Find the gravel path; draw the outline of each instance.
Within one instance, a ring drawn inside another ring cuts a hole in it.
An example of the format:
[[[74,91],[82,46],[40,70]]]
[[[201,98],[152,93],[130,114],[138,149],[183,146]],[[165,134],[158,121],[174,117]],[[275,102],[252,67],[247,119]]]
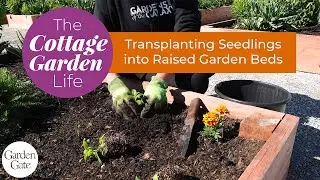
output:
[[[19,42],[17,36],[16,31],[20,31],[24,36],[27,31],[27,30],[18,29],[8,28],[8,26],[7,25],[3,25],[2,37],[0,38],[0,42],[5,41],[7,41],[11,43],[12,44],[17,44]]]
[[[295,143],[289,173],[288,180],[320,180],[320,74],[313,74],[298,72],[294,74],[235,74],[237,73],[229,74],[217,74],[210,78],[210,86],[206,94],[215,94],[214,90],[214,86],[221,81],[229,80],[242,79],[258,80],[275,84],[280,86],[286,89],[292,93],[293,98],[288,104],[287,109],[287,113],[300,117],[300,123],[299,125]]]
[[[234,79],[246,79],[257,80],[272,83],[280,86],[291,92],[293,97],[287,107],[287,113],[300,117],[300,125],[299,125],[293,152],[289,173],[288,180],[320,180],[320,74],[313,74],[298,72],[294,74],[238,74],[234,73],[230,74],[215,74],[210,80],[210,86],[206,94],[214,94],[214,86],[218,83],[222,81]],[[2,41],[6,40],[12,42],[16,42],[16,35],[14,30],[5,27],[3,33]],[[24,34],[27,30],[20,30]]]

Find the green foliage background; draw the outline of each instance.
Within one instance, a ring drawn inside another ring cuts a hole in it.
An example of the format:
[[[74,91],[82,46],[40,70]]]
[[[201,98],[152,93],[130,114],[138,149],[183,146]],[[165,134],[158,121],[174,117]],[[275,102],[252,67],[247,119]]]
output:
[[[3,24],[3,19],[6,13],[6,9],[7,11],[6,6],[6,1],[4,0],[0,0],[0,26]],[[1,37],[1,31],[0,33],[0,39]],[[3,27],[0,27],[0,32],[1,30],[1,28]]]
[[[7,11],[11,14],[21,15],[19,14],[29,15],[42,14],[47,12],[52,9],[62,7],[73,7],[82,9],[87,11],[91,13],[93,13],[94,8],[95,4],[95,0],[7,0],[6,5]]]
[[[232,11],[237,20],[236,28],[267,31],[294,30],[303,27],[314,25],[318,23],[319,14],[320,10],[320,0],[234,0],[232,7]]]
[[[224,6],[228,6],[232,4],[233,2],[233,0],[199,0],[199,8],[202,9],[210,9],[219,7]]]
[[[6,139],[14,136],[22,127],[22,123],[31,123],[35,121],[48,115],[45,109],[50,106],[47,106],[50,99],[32,84],[31,81],[18,78],[5,68],[1,67],[0,70],[0,142]],[[54,101],[50,101],[49,105],[54,105]],[[52,106],[49,108],[53,110]]]

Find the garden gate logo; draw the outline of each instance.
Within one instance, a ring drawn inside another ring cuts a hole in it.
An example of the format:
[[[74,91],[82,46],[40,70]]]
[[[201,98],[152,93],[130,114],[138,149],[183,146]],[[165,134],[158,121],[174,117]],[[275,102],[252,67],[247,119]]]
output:
[[[26,71],[31,80],[41,89],[47,93],[60,98],[72,98],[82,96],[92,91],[100,85],[110,69],[113,53],[111,40],[108,32],[104,25],[93,15],[80,9],[74,8],[58,8],[40,16],[37,20],[30,28],[27,33],[24,41],[23,52],[23,60]]]
[[[19,141],[20,142],[15,142],[11,144],[6,148],[2,154],[2,164],[6,172],[10,175],[16,178],[24,178],[30,175],[36,170],[38,163],[38,155],[34,147],[28,143]]]

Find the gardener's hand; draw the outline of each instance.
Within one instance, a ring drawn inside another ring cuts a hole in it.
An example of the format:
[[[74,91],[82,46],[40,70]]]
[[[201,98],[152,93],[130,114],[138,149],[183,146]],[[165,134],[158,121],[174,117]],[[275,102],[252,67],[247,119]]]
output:
[[[117,114],[122,115],[125,119],[136,117],[139,111],[139,106],[136,101],[134,96],[124,83],[119,77],[117,77],[111,81],[108,85],[108,89],[110,93],[112,96],[113,103],[113,107],[116,111]]]
[[[141,114],[141,118],[146,117],[162,110],[167,106],[167,99],[166,92],[167,86],[164,80],[156,76],[153,76],[150,82],[145,91],[144,96],[147,99],[143,100],[145,101],[145,106],[142,111]]]

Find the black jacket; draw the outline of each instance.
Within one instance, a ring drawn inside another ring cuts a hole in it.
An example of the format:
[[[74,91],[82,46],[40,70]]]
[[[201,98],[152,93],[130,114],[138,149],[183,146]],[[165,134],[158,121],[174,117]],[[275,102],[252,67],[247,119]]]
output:
[[[198,0],[96,0],[96,3],[94,15],[105,25],[109,32],[200,32],[201,22],[200,13],[198,9]]]

